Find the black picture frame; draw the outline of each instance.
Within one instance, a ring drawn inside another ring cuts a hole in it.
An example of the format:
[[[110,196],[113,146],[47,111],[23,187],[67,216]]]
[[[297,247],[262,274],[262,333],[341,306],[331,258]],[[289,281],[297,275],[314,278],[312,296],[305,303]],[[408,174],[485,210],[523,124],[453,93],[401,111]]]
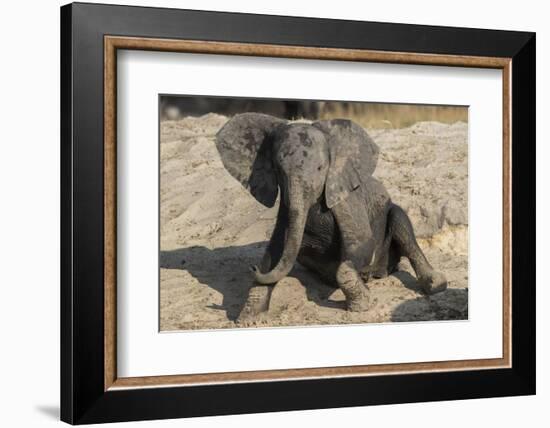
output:
[[[61,420],[77,424],[340,407],[535,394],[535,165],[535,33],[290,17],[75,3],[61,7]],[[502,57],[512,58],[512,84],[511,97],[512,119],[512,368],[460,371],[336,378],[118,390],[104,390],[104,237],[104,162],[103,137],[104,35],[358,49],[435,54]]]

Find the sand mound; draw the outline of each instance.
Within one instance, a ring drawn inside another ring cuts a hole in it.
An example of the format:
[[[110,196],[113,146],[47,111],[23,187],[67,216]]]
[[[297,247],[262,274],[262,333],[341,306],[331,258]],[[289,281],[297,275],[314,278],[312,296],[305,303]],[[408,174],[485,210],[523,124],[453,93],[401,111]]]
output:
[[[242,305],[251,282],[248,266],[259,262],[274,224],[277,208],[267,209],[257,202],[224,169],[214,143],[215,133],[228,119],[219,115],[209,114],[199,118],[161,122],[161,210],[160,214],[161,246],[161,330],[235,327],[234,321]],[[377,304],[371,311],[358,314],[345,311],[343,294],[323,284],[311,273],[297,264],[290,276],[279,283],[273,293],[270,310],[253,323],[258,326],[269,326],[453,319],[467,319],[467,263],[468,233],[467,199],[468,167],[467,125],[463,123],[448,125],[435,122],[423,122],[404,129],[368,130],[380,147],[381,155],[375,176],[385,184],[393,200],[408,212],[421,244],[434,267],[447,275],[450,287],[446,292],[427,298],[420,294],[408,262],[402,262],[401,271],[389,277],[369,284]]]

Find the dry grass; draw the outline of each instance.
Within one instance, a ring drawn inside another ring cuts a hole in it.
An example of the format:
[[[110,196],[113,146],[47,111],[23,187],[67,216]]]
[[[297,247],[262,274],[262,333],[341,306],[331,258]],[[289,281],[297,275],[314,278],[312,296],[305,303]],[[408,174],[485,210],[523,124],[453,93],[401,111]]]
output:
[[[468,107],[422,105],[394,104],[360,103],[332,102],[328,102],[323,106],[320,119],[347,118],[352,120],[366,128],[387,128],[391,129],[408,127],[418,122],[427,121],[433,121],[450,124],[460,121],[468,123]]]

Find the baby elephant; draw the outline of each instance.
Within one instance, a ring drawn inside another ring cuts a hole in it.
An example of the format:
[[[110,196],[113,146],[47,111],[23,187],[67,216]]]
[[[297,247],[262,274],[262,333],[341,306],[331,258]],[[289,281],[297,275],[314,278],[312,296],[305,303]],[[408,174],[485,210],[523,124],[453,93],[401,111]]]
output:
[[[430,295],[447,289],[447,281],[443,274],[434,270],[418,245],[408,216],[401,208],[392,202],[384,186],[372,176],[377,163],[379,148],[362,128],[349,120],[338,119],[306,123],[293,123],[263,114],[245,113],[236,116],[225,124],[217,134],[216,142],[224,167],[261,203],[267,207],[273,207],[280,190],[280,200],[276,223],[268,245],[259,267],[252,267],[255,281],[239,317],[241,321],[267,310],[273,285],[288,275],[296,261],[318,274],[329,284],[339,286],[345,295],[348,311],[365,311],[370,307],[367,279],[384,277],[394,272],[401,257],[409,259],[423,290]]]

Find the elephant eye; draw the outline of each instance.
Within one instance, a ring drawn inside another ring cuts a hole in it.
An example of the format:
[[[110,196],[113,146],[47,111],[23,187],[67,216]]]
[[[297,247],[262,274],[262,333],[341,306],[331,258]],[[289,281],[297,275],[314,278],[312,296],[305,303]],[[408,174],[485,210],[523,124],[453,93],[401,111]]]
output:
[[[322,167],[320,164],[317,169],[319,172],[322,168]]]

